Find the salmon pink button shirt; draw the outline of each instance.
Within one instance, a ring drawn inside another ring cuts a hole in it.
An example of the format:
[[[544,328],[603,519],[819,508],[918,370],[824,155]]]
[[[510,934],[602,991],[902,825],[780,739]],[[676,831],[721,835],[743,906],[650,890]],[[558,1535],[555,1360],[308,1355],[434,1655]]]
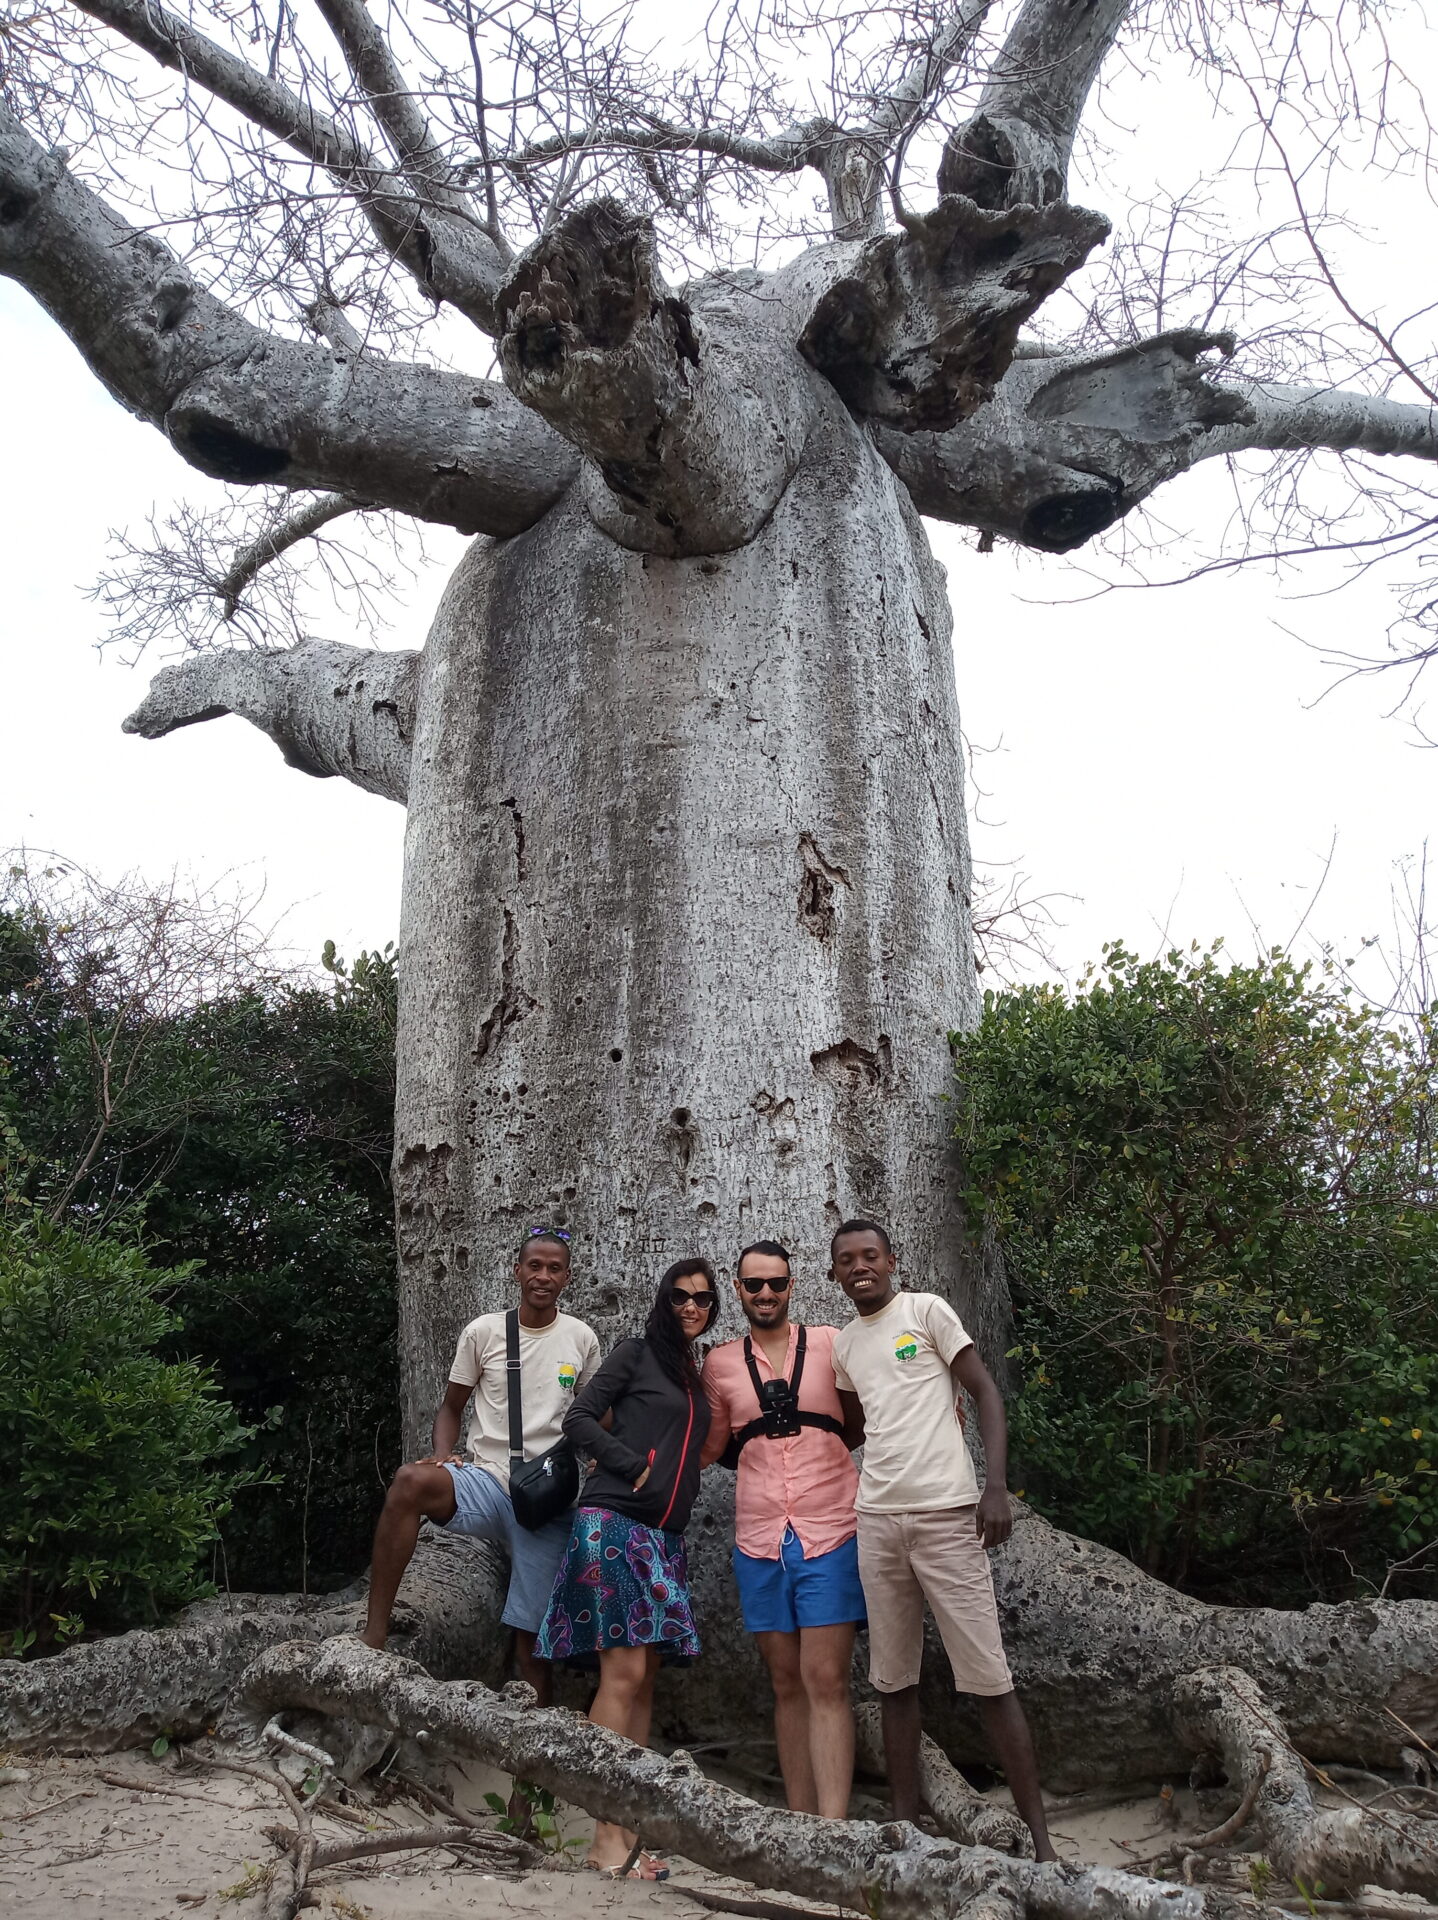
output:
[[[836,1549],[856,1533],[855,1504],[858,1476],[847,1447],[837,1434],[806,1425],[796,1437],[752,1439],[743,1449],[737,1474],[736,1545],[741,1552],[758,1559],[778,1559],[786,1527],[797,1535],[807,1561]],[[702,1381],[712,1418],[703,1458],[710,1463],[722,1453],[732,1433],[758,1416],[760,1410],[740,1338],[714,1349],[704,1363]],[[832,1351],[836,1328],[809,1325],[799,1396],[800,1409],[842,1420],[843,1414],[834,1375]],[[778,1377],[756,1339],[752,1351],[761,1380]],[[792,1378],[798,1330],[791,1325],[783,1378]]]

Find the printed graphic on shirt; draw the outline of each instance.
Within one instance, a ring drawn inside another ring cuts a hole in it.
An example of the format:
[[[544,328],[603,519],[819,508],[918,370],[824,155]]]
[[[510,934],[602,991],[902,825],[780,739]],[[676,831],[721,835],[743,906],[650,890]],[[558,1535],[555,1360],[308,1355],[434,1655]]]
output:
[[[917,1341],[911,1333],[906,1332],[899,1335],[894,1342],[894,1355],[897,1362],[910,1362],[917,1357],[918,1351]]]
[[[572,1393],[575,1389],[578,1375],[578,1370],[576,1364],[569,1362],[559,1364],[558,1373],[558,1383],[561,1390]]]

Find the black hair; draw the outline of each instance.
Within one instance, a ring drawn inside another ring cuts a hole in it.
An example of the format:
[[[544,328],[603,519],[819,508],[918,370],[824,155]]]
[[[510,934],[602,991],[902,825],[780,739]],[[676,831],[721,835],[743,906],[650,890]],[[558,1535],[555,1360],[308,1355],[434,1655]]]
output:
[[[567,1263],[571,1258],[571,1252],[568,1233],[557,1229],[533,1228],[526,1233],[516,1256],[516,1266],[522,1258],[525,1251],[534,1243],[553,1243],[565,1251]]]
[[[831,1258],[834,1245],[840,1237],[859,1232],[871,1232],[879,1238],[886,1253],[892,1255],[893,1249],[889,1234],[880,1223],[866,1218],[852,1218],[841,1223],[831,1238]]]
[[[751,1253],[782,1259],[787,1271],[791,1266],[791,1256],[787,1248],[773,1239],[760,1239],[744,1247],[738,1255],[734,1269],[736,1278],[740,1272],[745,1257]]]
[[[718,1300],[714,1267],[702,1257],[694,1256],[674,1262],[662,1276],[647,1320],[643,1337],[653,1350],[662,1369],[675,1383],[691,1391],[698,1388],[699,1372],[693,1354],[693,1344],[683,1334],[672,1306],[674,1287],[679,1278],[702,1275],[714,1296],[702,1331],[707,1331],[718,1312]]]

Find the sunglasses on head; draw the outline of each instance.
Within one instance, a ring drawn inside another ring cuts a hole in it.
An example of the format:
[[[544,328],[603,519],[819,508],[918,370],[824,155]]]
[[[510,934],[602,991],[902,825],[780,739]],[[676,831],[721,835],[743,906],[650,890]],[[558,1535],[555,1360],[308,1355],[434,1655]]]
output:
[[[556,1239],[568,1244],[571,1238],[570,1231],[559,1227],[536,1226],[528,1229],[525,1236],[526,1241],[537,1238]]]
[[[672,1291],[671,1302],[676,1310],[681,1310],[685,1306],[691,1304],[704,1309],[714,1306],[716,1296],[713,1291],[706,1289],[702,1291],[691,1292],[675,1286]]]
[[[787,1291],[792,1284],[792,1275],[777,1276],[738,1276],[738,1283],[749,1294],[756,1295],[766,1287],[776,1293]]]

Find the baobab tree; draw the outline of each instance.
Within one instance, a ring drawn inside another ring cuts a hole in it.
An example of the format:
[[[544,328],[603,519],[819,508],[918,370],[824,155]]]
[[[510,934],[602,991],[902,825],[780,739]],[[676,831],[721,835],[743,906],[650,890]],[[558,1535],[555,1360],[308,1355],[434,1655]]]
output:
[[[1224,289],[1241,316],[1247,261],[1224,255],[1183,321],[1143,332],[1137,253],[1093,273],[1110,222],[1067,195],[1080,123],[1111,50],[1179,44],[1240,90],[1298,189],[1277,113],[1301,76],[1320,84],[1329,124],[1360,113],[1359,17],[1286,2],[1265,10],[1261,47],[1236,8],[1041,0],[783,16],[742,5],[707,22],[708,71],[667,76],[629,48],[625,16],[592,21],[574,4],[414,2],[381,25],[362,0],[317,0],[327,35],[282,1],[175,13],[155,0],[80,0],[11,22],[0,133],[0,267],[42,303],[110,392],[204,474],[275,500],[232,557],[195,526],[142,568],[155,632],[208,594],[237,646],[206,646],[163,668],[126,726],[148,738],[233,713],[268,733],[295,768],[345,778],[408,807],[395,1168],[404,1385],[410,1438],[423,1438],[459,1324],[502,1297],[515,1241],[527,1225],[564,1223],[574,1238],[574,1308],[610,1338],[630,1326],[666,1258],[782,1230],[813,1287],[835,1222],[858,1211],[893,1222],[907,1270],[953,1297],[991,1356],[1001,1351],[1006,1305],[997,1264],[966,1249],[945,1144],[946,1035],[975,1014],[969,863],[949,609],[924,517],[1053,554],[1095,539],[1196,463],[1252,452],[1438,457],[1433,393],[1356,309],[1353,389],[1339,389],[1312,333],[1310,378],[1276,378],[1283,356],[1236,358]],[[1028,1519],[1004,1567],[1008,1621],[1052,1776],[1115,1776],[1209,1744],[1243,1773],[1278,1717],[1318,1749],[1382,1760],[1438,1728],[1435,1609],[1384,1605],[1326,1617],[1215,1613]],[[265,628],[264,578],[346,513],[381,511],[474,534],[420,654],[276,640]],[[64,1655],[24,1684],[21,1735],[188,1723],[273,1629],[254,1617],[242,1634],[211,1622],[156,1649]],[[397,1724],[435,1710],[335,1661],[323,1671],[266,1668],[250,1690],[322,1705],[345,1689]],[[827,105],[796,110],[775,78],[773,43],[788,29],[796,61],[822,49]],[[457,1666],[455,1609],[435,1575],[412,1642],[436,1670]],[[1432,1857],[1410,1834],[1362,1856],[1365,1877],[1429,1885]],[[1353,1876],[1305,1815],[1294,1861],[1332,1886]],[[687,1699],[690,1722],[738,1712],[728,1667]],[[619,1800],[575,1762],[565,1779],[610,1818],[635,1814]],[[1328,273],[1318,222],[1295,215],[1315,273]],[[1226,47],[1244,35],[1256,69],[1233,69]],[[711,1585],[707,1625],[722,1640],[724,1605]]]

